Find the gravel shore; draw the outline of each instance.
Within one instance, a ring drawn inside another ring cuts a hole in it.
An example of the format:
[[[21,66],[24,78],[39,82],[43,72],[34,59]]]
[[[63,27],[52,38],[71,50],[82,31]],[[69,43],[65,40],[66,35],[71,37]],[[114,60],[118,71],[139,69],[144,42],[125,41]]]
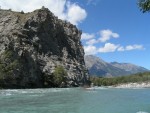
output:
[[[113,87],[118,88],[150,88],[150,82],[144,82],[140,83],[131,83],[121,84],[113,86]]]

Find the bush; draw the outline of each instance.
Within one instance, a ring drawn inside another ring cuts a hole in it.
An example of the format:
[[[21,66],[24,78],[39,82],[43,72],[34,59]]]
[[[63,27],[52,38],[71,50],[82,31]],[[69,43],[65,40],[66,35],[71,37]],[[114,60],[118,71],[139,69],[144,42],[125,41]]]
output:
[[[11,50],[7,50],[1,54],[0,59],[0,86],[1,86],[5,84],[11,84],[16,83],[15,72],[19,67],[20,69],[20,66],[19,59],[14,56],[15,55],[13,51]]]
[[[54,72],[53,75],[53,81],[56,86],[60,86],[61,84],[66,82],[67,73],[62,66],[57,66],[59,67],[56,67]]]
[[[133,75],[127,76],[116,77],[108,78],[103,78],[95,77],[91,77],[91,82],[95,84],[93,85],[100,86],[108,86],[120,84],[125,83],[127,83],[134,82],[132,83],[137,82],[145,82],[150,81],[150,72],[146,72],[144,73],[138,73]]]
[[[24,11],[22,9],[21,14],[24,14]]]

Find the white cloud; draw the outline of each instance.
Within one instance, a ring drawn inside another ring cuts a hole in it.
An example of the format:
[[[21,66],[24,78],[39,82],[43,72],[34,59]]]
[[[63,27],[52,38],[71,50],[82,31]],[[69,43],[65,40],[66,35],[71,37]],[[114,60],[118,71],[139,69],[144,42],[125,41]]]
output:
[[[140,45],[134,44],[136,45],[128,45],[125,47],[121,46],[116,50],[121,51],[125,51],[138,50],[142,50],[146,49],[142,46],[144,45]]]
[[[84,38],[83,39],[89,40],[85,43],[88,45],[92,45],[100,42],[105,42],[111,39],[112,38],[118,38],[119,36],[119,34],[115,33],[110,30],[101,30],[100,33],[100,38],[98,39],[90,39],[95,37],[93,34],[91,35],[87,33],[86,35],[84,34],[82,35],[86,37]]]
[[[99,42],[95,39],[92,39],[86,42],[87,45],[92,45],[97,43]]]
[[[105,46],[100,48],[99,47],[98,52],[102,53],[111,52],[115,52],[116,50],[119,46],[120,45],[116,45],[111,43],[107,43],[104,45]]]
[[[121,46],[116,50],[121,51],[125,51],[125,50],[123,46]]]
[[[84,50],[86,55],[94,54],[101,53],[115,52],[119,46],[120,45],[116,45],[111,43],[107,43],[103,46],[105,47],[97,48],[97,47],[92,45],[84,46]]]
[[[94,34],[83,33],[82,38],[82,40],[87,40],[84,43],[88,46],[83,47],[85,48],[85,53],[88,54],[94,54],[101,53],[114,52],[118,51],[121,52],[125,51],[138,50],[143,50],[146,49],[142,46],[144,45],[138,45],[138,44],[123,46],[119,44],[105,43],[105,45],[104,46],[99,48],[98,46],[98,42],[99,44],[101,41],[101,44],[103,44],[102,42],[106,42],[107,41],[111,39],[112,38],[118,38],[119,36],[119,34],[117,33],[115,33],[110,30],[101,30],[100,33],[100,37],[101,38],[97,39],[94,37],[98,37]],[[94,45],[95,44],[97,45]]]
[[[90,45],[88,46],[84,46],[84,51],[86,55],[96,54],[97,52],[97,48],[94,46]]]
[[[115,33],[110,30],[103,30],[101,31],[100,32],[100,36],[99,41],[101,42],[105,42],[111,39],[112,38],[118,38],[119,36],[119,34]]]
[[[33,1],[29,0],[24,0],[26,1],[20,0],[0,0],[1,8],[7,9],[11,9],[10,8],[15,11],[19,11],[23,10],[25,12],[30,12],[36,9],[40,9],[43,6],[48,7],[54,14],[58,16],[58,15],[62,15],[64,11],[65,4],[67,3],[66,0],[31,0]]]
[[[96,36],[94,34],[82,33],[81,38],[83,40],[88,40],[94,38]]]
[[[58,18],[62,19],[67,20],[76,25],[78,25],[78,23],[80,23],[86,18],[87,14],[85,10],[86,9],[81,8],[78,4],[68,2],[67,0],[31,0],[33,1],[29,0],[0,0],[0,4],[2,9],[11,9],[15,11],[19,11],[23,10],[25,12],[30,12],[36,9],[40,9],[43,5],[44,6],[50,9],[50,11],[52,11],[57,17],[58,15]]]
[[[94,54],[101,53],[106,53],[120,51],[121,52],[126,51],[139,50],[143,50],[146,49],[142,46],[144,45],[136,45],[138,44],[133,45],[129,45],[125,47],[118,45],[120,44],[115,45],[117,44],[108,43],[104,43],[106,44],[104,46],[99,48],[93,45],[84,46],[84,50],[86,55]]]
[[[126,46],[125,50],[129,50],[127,51],[132,50],[143,50],[144,49],[143,45],[138,45],[134,44],[136,45],[130,45]]]
[[[87,15],[86,11],[76,4],[72,4],[68,6],[67,20],[76,25],[79,23],[81,23],[83,19],[84,20],[85,19]]]
[[[82,39],[89,40],[85,43],[88,45],[92,45],[100,42],[105,42],[111,39],[112,38],[118,38],[119,36],[119,34],[115,33],[114,33],[110,30],[101,30],[100,33],[100,38],[98,39],[90,39],[95,37],[95,35],[93,34],[83,33]]]

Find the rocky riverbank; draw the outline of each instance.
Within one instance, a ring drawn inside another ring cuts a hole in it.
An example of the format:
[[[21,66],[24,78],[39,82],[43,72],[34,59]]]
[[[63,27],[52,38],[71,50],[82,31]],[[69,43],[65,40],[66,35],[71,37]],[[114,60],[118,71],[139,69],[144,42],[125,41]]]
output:
[[[111,87],[118,88],[150,88],[150,82],[142,82],[138,83],[133,83],[119,84]]]

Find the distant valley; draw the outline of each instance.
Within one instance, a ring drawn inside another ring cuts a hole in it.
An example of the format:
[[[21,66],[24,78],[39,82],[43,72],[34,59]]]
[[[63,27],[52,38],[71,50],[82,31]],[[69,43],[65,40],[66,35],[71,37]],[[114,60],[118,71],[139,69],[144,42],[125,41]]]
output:
[[[128,63],[123,63],[113,62],[109,63],[103,60],[98,57],[91,55],[86,55],[85,58],[85,63],[88,69],[91,76],[106,77],[122,76],[124,76],[137,73],[141,72],[145,72],[149,71],[149,70],[143,67]]]

